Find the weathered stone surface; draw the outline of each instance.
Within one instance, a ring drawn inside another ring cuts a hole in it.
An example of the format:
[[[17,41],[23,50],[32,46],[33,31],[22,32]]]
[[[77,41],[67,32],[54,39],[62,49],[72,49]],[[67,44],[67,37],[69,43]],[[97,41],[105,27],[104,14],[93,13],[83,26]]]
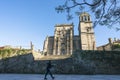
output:
[[[116,51],[106,51],[108,52],[100,51],[75,51],[71,57],[66,59],[56,60],[52,60],[52,62],[54,66],[52,70],[53,73],[60,74],[120,74],[120,53]],[[46,66],[47,60],[34,60],[33,54],[32,53],[28,53],[26,54],[20,55],[3,59],[0,60],[0,73],[45,73]]]

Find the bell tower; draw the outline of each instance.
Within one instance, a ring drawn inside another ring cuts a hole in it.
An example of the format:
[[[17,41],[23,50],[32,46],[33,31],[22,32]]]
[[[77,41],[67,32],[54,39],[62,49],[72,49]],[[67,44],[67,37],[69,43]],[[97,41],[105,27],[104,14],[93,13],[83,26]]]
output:
[[[88,13],[84,12],[80,14],[79,19],[79,26],[78,27],[80,40],[81,46],[81,50],[96,50],[96,45],[94,32],[93,27],[92,20],[91,22],[90,15]]]

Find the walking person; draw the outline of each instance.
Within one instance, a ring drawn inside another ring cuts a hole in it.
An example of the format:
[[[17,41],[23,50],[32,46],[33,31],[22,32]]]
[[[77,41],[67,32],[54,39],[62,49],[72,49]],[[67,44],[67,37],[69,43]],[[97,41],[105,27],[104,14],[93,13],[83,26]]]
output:
[[[45,75],[44,80],[47,80],[47,75],[49,74],[53,80],[54,80],[54,78],[51,72],[51,69],[53,66],[51,63],[50,59],[47,64],[46,71]]]

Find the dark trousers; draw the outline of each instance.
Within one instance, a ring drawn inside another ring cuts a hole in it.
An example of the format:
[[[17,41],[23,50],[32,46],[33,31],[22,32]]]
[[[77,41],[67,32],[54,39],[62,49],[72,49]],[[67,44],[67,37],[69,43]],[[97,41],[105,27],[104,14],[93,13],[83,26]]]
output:
[[[50,70],[48,68],[47,71],[46,71],[44,79],[46,79],[46,78],[48,74],[50,75],[53,80],[54,78]]]

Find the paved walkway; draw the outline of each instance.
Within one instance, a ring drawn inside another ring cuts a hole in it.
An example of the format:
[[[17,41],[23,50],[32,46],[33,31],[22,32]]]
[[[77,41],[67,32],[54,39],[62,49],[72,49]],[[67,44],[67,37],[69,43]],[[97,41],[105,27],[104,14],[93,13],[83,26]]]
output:
[[[55,80],[120,80],[120,75],[55,75]],[[38,74],[0,74],[0,80],[44,80],[43,77],[44,79],[44,75]],[[53,80],[49,77],[51,76],[46,76],[50,79],[47,80]]]

